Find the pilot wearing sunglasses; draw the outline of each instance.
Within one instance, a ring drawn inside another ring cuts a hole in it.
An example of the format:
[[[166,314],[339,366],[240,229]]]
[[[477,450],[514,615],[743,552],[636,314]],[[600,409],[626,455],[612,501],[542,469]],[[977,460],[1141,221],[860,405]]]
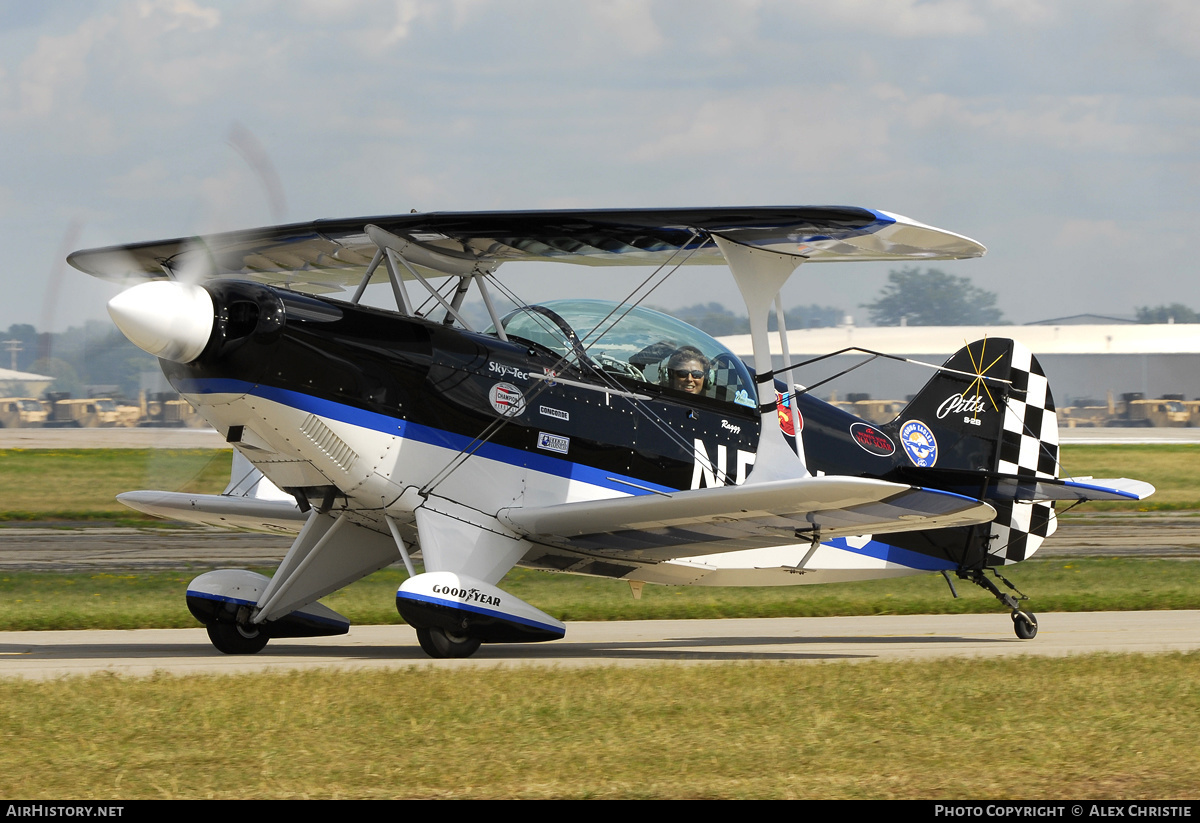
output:
[[[693,394],[703,394],[711,362],[699,350],[691,346],[684,346],[676,351],[669,360],[667,369],[670,387],[679,390]]]

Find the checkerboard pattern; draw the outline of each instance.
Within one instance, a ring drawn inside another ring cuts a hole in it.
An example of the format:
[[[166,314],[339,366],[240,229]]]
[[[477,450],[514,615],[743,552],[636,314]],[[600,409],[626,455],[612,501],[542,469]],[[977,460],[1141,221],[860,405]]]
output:
[[[1009,379],[1013,384],[1005,412],[996,471],[1006,474],[1033,477],[1057,478],[1059,471],[1059,448],[1056,412],[1046,376],[1037,360],[1027,348],[1013,341]],[[1054,532],[1057,526],[1053,503],[1016,503],[992,502],[998,513],[992,524],[992,539],[988,545],[990,565],[999,565],[1016,563],[1028,558],[1039,548],[1043,540]]]
[[[714,359],[712,372],[713,376],[712,382],[714,395],[716,399],[728,402],[733,402],[738,385],[738,373],[729,355],[720,354]]]

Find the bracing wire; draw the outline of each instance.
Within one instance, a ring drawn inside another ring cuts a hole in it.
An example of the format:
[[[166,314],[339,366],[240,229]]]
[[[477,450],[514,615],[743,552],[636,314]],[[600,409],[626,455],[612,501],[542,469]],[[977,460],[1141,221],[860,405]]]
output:
[[[701,233],[693,229],[688,240],[640,283],[583,338],[592,342],[585,344],[576,336],[576,342],[584,357],[576,357],[580,368],[588,370],[602,385],[617,391],[618,395],[639,409],[655,426],[686,452],[689,446],[678,433],[663,424],[641,400],[628,395],[612,376],[593,366],[586,358],[587,351],[640,303],[672,275],[698,251],[708,244],[707,240],[688,251],[688,247]],[[420,492],[424,496],[431,493],[514,418],[502,417],[493,421],[444,466],[442,470],[423,486]],[[600,335],[595,332],[628,302],[633,301],[637,293],[668,267],[671,266],[646,292],[626,309]],[[523,305],[518,295],[492,275],[488,277],[497,290],[517,306]],[[530,316],[552,334],[562,331],[551,326],[548,319],[532,311]],[[531,403],[552,385],[552,381],[547,380],[526,398],[526,403]],[[549,371],[555,373],[570,362],[573,350],[561,356]],[[686,255],[672,266],[672,262],[686,249]]]

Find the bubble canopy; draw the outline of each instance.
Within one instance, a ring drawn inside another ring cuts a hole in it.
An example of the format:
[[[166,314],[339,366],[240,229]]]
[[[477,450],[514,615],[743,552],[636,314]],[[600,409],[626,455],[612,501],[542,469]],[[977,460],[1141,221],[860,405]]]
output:
[[[587,299],[567,299],[520,307],[501,319],[507,335],[552,351],[577,367],[586,364],[612,375],[641,383],[672,389],[668,366],[674,355],[682,349],[690,351],[676,359],[674,369],[682,359],[706,372],[702,396],[750,407],[757,406],[751,374],[743,362],[715,339],[696,328],[666,314],[642,307],[630,308],[611,301]],[[690,350],[699,351],[703,359],[693,357]]]

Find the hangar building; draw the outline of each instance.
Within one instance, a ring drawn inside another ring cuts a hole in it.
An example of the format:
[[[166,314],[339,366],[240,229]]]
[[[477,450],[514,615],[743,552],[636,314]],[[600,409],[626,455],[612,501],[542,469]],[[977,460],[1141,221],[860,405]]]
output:
[[[788,331],[788,348],[793,363],[853,346],[939,365],[965,344],[985,337],[1004,337],[1019,340],[1036,355],[1046,371],[1057,406],[1103,404],[1111,391],[1116,398],[1128,392],[1141,392],[1148,399],[1174,394],[1197,400],[1200,396],[1200,324],[1074,323],[1070,317],[1058,322],[1018,326],[874,327],[845,326]],[[814,394],[824,399],[845,399],[849,393],[863,393],[877,399],[904,399],[915,393],[932,375],[928,369],[880,358],[814,389]],[[793,381],[810,386],[867,359],[862,353],[840,355],[793,371]],[[720,338],[734,353],[750,361],[752,349],[749,334]],[[775,368],[783,366],[778,333],[771,334]]]

